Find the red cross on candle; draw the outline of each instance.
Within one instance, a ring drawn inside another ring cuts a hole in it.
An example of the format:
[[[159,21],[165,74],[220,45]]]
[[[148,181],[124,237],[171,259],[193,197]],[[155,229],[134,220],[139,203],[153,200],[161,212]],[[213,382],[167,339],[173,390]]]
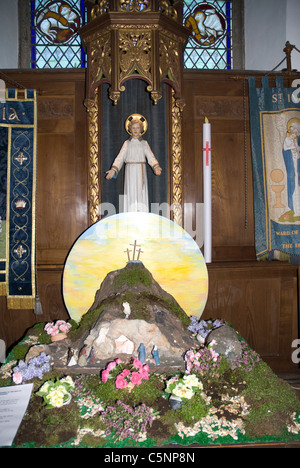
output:
[[[203,151],[207,152],[206,153],[206,166],[209,166],[209,153],[211,150],[210,146],[209,148],[209,143],[210,142],[206,141],[206,145],[204,149],[203,147]]]

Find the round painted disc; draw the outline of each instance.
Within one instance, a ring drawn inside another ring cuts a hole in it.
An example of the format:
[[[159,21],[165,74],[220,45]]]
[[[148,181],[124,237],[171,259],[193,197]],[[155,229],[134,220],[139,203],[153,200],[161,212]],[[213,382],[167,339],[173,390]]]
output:
[[[128,261],[138,260],[142,262],[162,288],[173,296],[188,316],[194,315],[200,317],[206,304],[208,292],[208,274],[206,264],[200,249],[191,236],[177,224],[164,217],[151,213],[122,213],[105,218],[89,227],[75,242],[66,260],[63,276],[63,294],[66,307],[71,318],[77,321],[88,311],[94,301],[95,295],[106,275],[112,271],[124,268]],[[135,256],[133,257],[135,241]]]

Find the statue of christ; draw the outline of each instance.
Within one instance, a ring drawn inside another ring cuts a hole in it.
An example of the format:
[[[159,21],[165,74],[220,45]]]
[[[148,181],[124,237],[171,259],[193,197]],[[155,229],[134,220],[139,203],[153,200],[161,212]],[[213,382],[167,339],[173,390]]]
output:
[[[117,176],[125,162],[124,202],[123,212],[135,212],[140,211],[149,212],[148,185],[146,169],[146,162],[150,165],[156,175],[160,175],[162,170],[149,145],[142,137],[147,128],[147,122],[145,118],[138,114],[133,114],[126,119],[125,127],[130,136],[130,138],[124,142],[120,151],[114,161],[110,170],[106,172],[106,179],[111,179]]]

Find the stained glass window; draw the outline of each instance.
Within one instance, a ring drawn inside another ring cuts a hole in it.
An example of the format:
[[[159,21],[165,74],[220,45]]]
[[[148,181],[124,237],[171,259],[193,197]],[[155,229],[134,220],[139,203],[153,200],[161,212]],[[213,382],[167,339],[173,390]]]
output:
[[[200,0],[185,0],[184,4],[183,19],[184,24],[190,31],[190,36],[187,43],[184,54],[184,67],[187,69],[232,69],[232,1],[214,0],[204,2]]]
[[[63,1],[41,0],[31,0],[31,42],[32,46],[31,57],[31,68],[78,68],[85,67],[86,61],[85,53],[81,44],[81,40],[78,29],[84,25],[86,21],[86,16],[84,0],[69,0]]]

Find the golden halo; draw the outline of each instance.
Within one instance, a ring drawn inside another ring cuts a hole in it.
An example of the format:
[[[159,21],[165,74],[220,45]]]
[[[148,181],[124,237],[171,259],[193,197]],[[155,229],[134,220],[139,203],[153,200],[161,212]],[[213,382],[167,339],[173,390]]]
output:
[[[130,123],[134,120],[138,120],[142,125],[143,130],[141,133],[141,135],[145,134],[147,130],[148,126],[148,124],[146,118],[140,114],[136,114],[132,114],[129,116],[128,116],[125,122],[125,127],[126,131],[130,136],[131,134],[130,127]]]
[[[289,120],[287,124],[287,128],[289,129],[291,125],[293,125],[295,122],[299,127],[300,125],[300,119],[298,118],[293,118]]]

